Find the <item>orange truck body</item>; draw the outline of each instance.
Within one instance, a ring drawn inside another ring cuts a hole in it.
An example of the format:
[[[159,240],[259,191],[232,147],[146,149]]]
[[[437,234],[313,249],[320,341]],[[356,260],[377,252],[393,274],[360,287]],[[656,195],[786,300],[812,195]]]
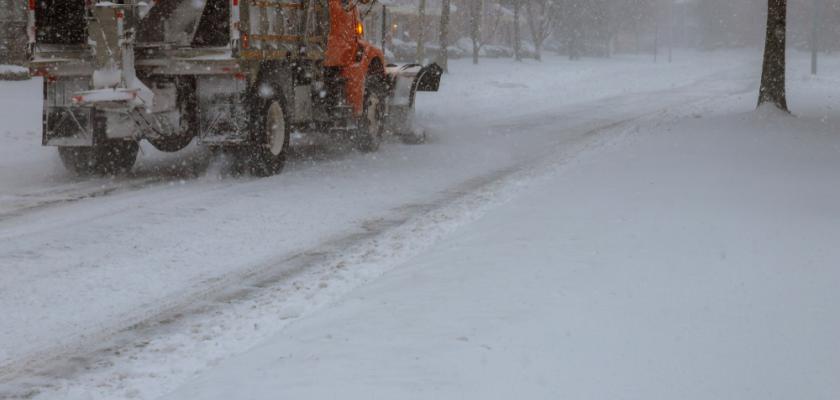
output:
[[[347,100],[357,115],[362,112],[364,95],[364,83],[372,60],[378,60],[381,66],[385,65],[383,51],[367,41],[364,36],[364,24],[360,17],[358,7],[353,7],[348,10],[342,4],[342,0],[329,0],[330,29],[325,56],[324,65],[328,67],[338,67],[342,69],[341,76],[346,79],[346,92]]]

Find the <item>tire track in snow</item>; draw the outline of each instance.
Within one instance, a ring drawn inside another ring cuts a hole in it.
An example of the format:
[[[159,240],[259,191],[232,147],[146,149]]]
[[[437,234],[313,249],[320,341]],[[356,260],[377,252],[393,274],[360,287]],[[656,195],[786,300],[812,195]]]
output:
[[[110,177],[96,178],[73,177],[57,188],[52,187],[31,189],[27,191],[0,196],[0,223],[42,211],[72,204],[84,200],[163,187],[174,183],[199,181],[213,173],[217,173],[221,176],[228,176],[226,161],[220,155],[196,154],[196,150],[182,154],[174,154],[173,157],[180,156],[185,159],[180,161],[164,160],[153,161],[148,165],[138,166],[136,170],[126,174]],[[316,157],[321,149],[317,144],[293,148],[289,162],[294,169],[296,163]],[[341,155],[334,152],[330,156],[336,157]],[[218,166],[218,170],[213,170],[213,166]]]
[[[428,202],[405,204],[393,210],[390,214],[362,222],[361,229],[326,241],[309,251],[270,260],[249,269],[210,279],[195,285],[203,289],[194,291],[188,296],[163,300],[153,311],[143,315],[121,321],[112,329],[106,329],[98,335],[90,335],[78,344],[49,349],[31,357],[0,366],[0,382],[5,383],[27,374],[48,376],[52,379],[74,373],[91,361],[89,354],[106,354],[114,348],[123,347],[136,338],[137,333],[165,325],[169,325],[186,317],[207,312],[216,306],[250,296],[254,293],[302,272],[314,265],[322,265],[342,254],[349,247],[372,240],[389,230],[406,224],[409,220],[434,213],[438,209],[492,185],[523,169],[523,165],[519,164],[512,167],[492,172],[469,180],[442,192],[440,196]],[[599,132],[615,128],[631,120],[624,120],[602,124],[593,129],[587,128],[581,133],[581,137],[589,137]],[[101,343],[110,343],[104,349]]]
[[[6,196],[0,204],[0,222],[33,213],[45,209],[88,199],[97,198],[119,193],[143,189],[156,184],[165,184],[172,178],[157,177],[149,178],[121,180],[116,182],[98,183],[76,185],[58,190],[24,192]]]

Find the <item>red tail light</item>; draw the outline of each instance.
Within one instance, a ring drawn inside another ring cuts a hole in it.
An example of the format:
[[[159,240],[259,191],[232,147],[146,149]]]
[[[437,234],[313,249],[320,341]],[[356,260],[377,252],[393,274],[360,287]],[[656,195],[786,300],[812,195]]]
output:
[[[36,6],[36,0],[29,0],[28,2],[29,10],[35,10]]]

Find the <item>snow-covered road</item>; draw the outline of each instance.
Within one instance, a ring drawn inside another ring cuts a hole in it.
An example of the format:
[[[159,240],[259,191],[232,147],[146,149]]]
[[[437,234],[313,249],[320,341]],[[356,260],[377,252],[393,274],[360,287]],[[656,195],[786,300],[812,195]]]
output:
[[[641,133],[626,136],[620,146],[589,152],[542,174],[516,196],[373,283],[355,290],[340,302],[303,319],[245,353],[225,360],[163,398],[168,399],[481,399],[836,399],[840,391],[839,313],[840,193],[836,184],[840,161],[840,135],[813,121],[799,121],[772,108],[753,113],[753,101],[728,97],[702,118],[640,122]]]
[[[375,155],[361,155],[330,144],[300,145],[285,174],[270,179],[230,178],[220,172],[219,162],[193,149],[190,157],[158,154],[147,148],[132,176],[83,180],[69,176],[61,168],[53,151],[39,147],[39,82],[0,82],[0,119],[10,122],[0,128],[0,299],[0,392],[23,394],[43,391],[45,398],[76,395],[106,398],[131,394],[149,399],[167,392],[191,375],[218,360],[245,350],[293,320],[331,302],[435,242],[500,201],[497,187],[551,159],[572,159],[581,151],[605,146],[622,134],[671,119],[704,114],[718,99],[754,96],[756,54],[686,54],[671,66],[636,57],[570,63],[554,57],[541,64],[530,62],[512,68],[513,61],[490,61],[476,67],[459,61],[444,79],[442,92],[420,99],[420,120],[430,134],[430,143],[416,147],[391,142]],[[142,365],[167,364],[166,368],[145,373],[119,367],[140,359]],[[210,162],[209,172],[195,173]]]

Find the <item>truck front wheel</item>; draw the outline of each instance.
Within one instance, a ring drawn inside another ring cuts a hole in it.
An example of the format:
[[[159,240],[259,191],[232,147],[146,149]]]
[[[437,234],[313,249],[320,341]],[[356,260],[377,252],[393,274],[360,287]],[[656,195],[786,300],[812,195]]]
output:
[[[58,147],[59,156],[67,169],[79,175],[84,176],[95,174],[111,175],[126,172],[132,168],[138,155],[139,147],[137,141],[119,140],[108,140],[95,146],[85,147]]]
[[[385,98],[385,82],[380,74],[372,73],[367,76],[365,87],[364,102],[362,117],[359,120],[357,129],[353,133],[353,142],[358,150],[366,153],[371,152],[375,152],[379,148],[384,130]]]

